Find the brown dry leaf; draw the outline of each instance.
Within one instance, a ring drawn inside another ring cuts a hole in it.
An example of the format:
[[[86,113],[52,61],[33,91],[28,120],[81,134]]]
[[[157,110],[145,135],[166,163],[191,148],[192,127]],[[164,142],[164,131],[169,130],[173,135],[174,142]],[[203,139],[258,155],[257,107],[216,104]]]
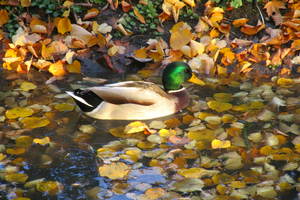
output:
[[[141,23],[145,24],[146,23],[144,18],[139,12],[137,8],[134,8],[134,13],[137,18]]]
[[[265,24],[259,24],[256,26],[254,26],[246,24],[239,30],[242,32],[248,35],[253,35],[257,34],[257,33],[265,28]]]
[[[286,7],[285,8],[285,3],[282,1],[273,0],[268,2],[267,2],[264,7],[266,9],[268,16],[271,16],[275,14],[273,13],[280,13],[279,10],[280,9],[285,9]]]
[[[244,25],[250,20],[246,18],[242,18],[234,20],[232,24],[236,27],[239,27]]]
[[[31,0],[20,0],[21,6],[24,7],[30,7],[31,5]]]
[[[71,22],[69,18],[63,17],[65,18],[60,18],[57,24],[57,29],[59,33],[64,34],[64,33],[72,31],[72,26]]]
[[[132,7],[133,6],[124,0],[122,0],[121,4],[123,12],[129,12],[131,9]]]
[[[48,71],[54,76],[64,76],[66,74],[66,70],[64,69],[64,65],[62,61],[57,61],[57,62],[50,65]]]
[[[117,163],[106,164],[100,167],[99,168],[99,173],[101,176],[105,176],[113,180],[117,179],[121,179],[125,177],[129,172],[130,171],[130,167],[124,163],[120,162],[115,162]]]
[[[93,8],[89,9],[83,18],[85,20],[87,20],[95,17],[101,12],[96,8]]]
[[[9,18],[8,12],[4,9],[1,9],[0,12],[0,27],[1,27],[8,22]]]

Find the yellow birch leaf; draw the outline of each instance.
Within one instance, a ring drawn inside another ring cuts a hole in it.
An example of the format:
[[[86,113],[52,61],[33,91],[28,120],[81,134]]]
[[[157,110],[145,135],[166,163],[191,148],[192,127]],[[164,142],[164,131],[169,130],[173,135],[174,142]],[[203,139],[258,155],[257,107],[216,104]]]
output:
[[[194,0],[183,0],[185,3],[192,7],[195,7],[195,3]]]
[[[218,112],[223,112],[231,109],[232,108],[232,104],[228,103],[221,102],[217,101],[211,101],[207,102],[207,104],[209,108]]]
[[[32,200],[30,198],[24,197],[18,197],[13,199],[11,200]]]
[[[64,70],[64,66],[62,62],[63,61],[57,61],[57,62],[50,65],[48,71],[54,76],[63,76],[67,73],[65,69]]]
[[[66,67],[69,72],[72,73],[81,73],[81,65],[79,61],[77,60],[75,60],[72,64],[68,64]]]
[[[8,13],[5,9],[1,9],[0,12],[0,27],[8,22],[9,18],[9,14]]]
[[[232,94],[228,93],[215,93],[213,96],[216,101],[223,102],[230,102],[232,99]]]
[[[31,5],[31,0],[21,0],[21,6],[24,7],[30,7]]]
[[[6,111],[6,113],[5,113],[7,118],[10,119],[15,119],[21,117],[26,117],[30,116],[35,112],[32,109],[24,107],[16,107]]]
[[[39,138],[35,138],[33,141],[34,143],[39,144],[44,146],[45,145],[50,143],[50,138],[49,137],[45,137],[40,139]]]
[[[187,44],[192,40],[193,36],[193,35],[190,30],[186,29],[185,29],[181,31],[176,31],[171,34],[170,41],[170,45],[173,50],[180,50],[183,46]]]
[[[190,46],[192,51],[192,55],[194,56],[203,54],[205,50],[205,48],[204,44],[201,43],[194,40],[191,40],[190,42]]]
[[[33,129],[36,128],[47,126],[50,122],[47,118],[41,117],[26,117],[21,120],[22,125],[23,123],[23,128]]]
[[[36,186],[36,189],[41,192],[46,192],[50,194],[50,195],[54,195],[58,193],[61,187],[59,182],[55,181],[41,181],[43,182],[39,182]]]
[[[146,129],[148,129],[148,127],[145,123],[138,121],[134,121],[136,122],[132,122],[125,127],[124,132],[127,134],[131,134],[135,133],[142,132]]]
[[[289,78],[280,78],[277,80],[277,84],[282,87],[290,87],[294,84],[294,80]]]
[[[114,45],[108,49],[108,54],[109,56],[113,56],[118,52],[119,48],[117,45]]]
[[[6,174],[4,178],[5,178],[6,181],[11,182],[22,183],[26,182],[27,178],[28,180],[28,175],[21,173],[8,173],[10,174]]]
[[[65,111],[72,111],[73,110],[75,106],[71,104],[67,103],[62,103],[60,104],[56,104],[54,107],[55,109],[62,112]]]
[[[64,7],[69,8],[75,3],[73,2],[68,0],[64,2],[63,5]]]
[[[201,168],[191,168],[187,169],[180,169],[178,170],[178,174],[180,174],[180,175],[185,177],[186,178],[201,178],[202,175],[205,174],[206,170],[205,170]]]
[[[139,12],[137,8],[135,8],[133,9],[134,13],[139,21],[144,24],[146,23],[144,18]]]
[[[16,146],[18,147],[22,147],[26,148],[30,146],[31,146],[31,145],[33,141],[32,137],[28,136],[20,136],[14,141],[16,142]]]
[[[57,26],[57,29],[59,33],[63,34],[67,32],[69,32],[73,29],[72,28],[71,22],[69,18],[64,17],[64,18],[59,19]]]
[[[20,89],[24,91],[29,91],[35,89],[37,86],[34,84],[30,82],[25,81],[21,83],[23,84],[20,85]]]
[[[242,188],[246,187],[246,183],[242,181],[235,181],[231,182],[230,186],[233,188]]]
[[[99,168],[99,173],[101,176],[105,176],[113,180],[117,179],[121,179],[125,177],[129,172],[130,168],[125,163],[119,162],[115,162],[117,163],[106,164],[100,167]]]
[[[222,148],[229,148],[231,146],[231,142],[229,140],[221,141],[223,140],[214,139],[211,143],[211,145],[213,149]]]
[[[22,147],[17,147],[19,148],[10,148],[6,149],[6,153],[8,154],[15,155],[19,155],[25,153],[26,149]]]
[[[0,153],[0,161],[1,161],[6,158],[6,155],[2,153]]]
[[[146,195],[147,199],[152,200],[157,200],[162,198],[166,193],[167,192],[163,189],[161,188],[149,188],[151,189],[147,189],[145,193],[145,197]]]

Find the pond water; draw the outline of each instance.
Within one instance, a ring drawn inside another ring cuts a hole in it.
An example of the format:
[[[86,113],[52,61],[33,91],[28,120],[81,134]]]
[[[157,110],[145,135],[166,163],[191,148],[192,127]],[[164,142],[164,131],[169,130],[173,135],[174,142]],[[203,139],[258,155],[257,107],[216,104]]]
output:
[[[95,120],[83,115],[64,91],[84,86],[94,85],[94,83],[83,81],[81,77],[71,75],[65,79],[46,85],[47,75],[36,72],[24,75],[1,71],[0,86],[0,199],[36,200],[51,199],[71,200],[98,199],[123,200],[130,199],[249,199],[298,199],[300,168],[300,78],[274,78],[268,81],[255,82],[235,77],[213,78],[206,79],[207,86],[187,85],[192,99],[191,105],[182,112],[164,118],[140,122],[124,121]],[[109,81],[117,81],[121,78],[114,76]],[[132,79],[132,76],[124,76],[123,80]]]

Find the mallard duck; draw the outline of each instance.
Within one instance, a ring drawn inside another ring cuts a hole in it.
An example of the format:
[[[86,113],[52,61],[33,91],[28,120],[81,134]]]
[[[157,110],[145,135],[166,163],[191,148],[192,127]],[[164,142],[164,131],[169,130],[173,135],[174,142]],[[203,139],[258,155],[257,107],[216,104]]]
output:
[[[183,82],[190,80],[197,80],[190,67],[185,62],[174,62],[167,65],[163,70],[162,79],[163,88],[151,82],[137,81],[128,81],[100,86],[87,88],[83,90],[81,89],[77,89],[72,92],[68,91],[67,92],[75,101],[81,110],[87,115],[93,118],[107,120],[145,120],[163,117],[173,114],[185,108],[189,103],[189,98],[187,90],[182,85]]]

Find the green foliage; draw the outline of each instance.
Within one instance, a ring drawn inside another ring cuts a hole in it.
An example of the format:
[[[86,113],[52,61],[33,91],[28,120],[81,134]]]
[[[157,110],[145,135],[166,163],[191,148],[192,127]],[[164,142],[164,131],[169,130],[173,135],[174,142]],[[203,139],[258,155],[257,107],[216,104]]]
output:
[[[50,15],[50,17],[57,17],[61,15],[63,13],[64,9],[60,8],[62,2],[58,1],[40,0],[33,0],[31,4],[31,7],[36,7],[45,11],[46,14]]]
[[[132,9],[128,14],[126,12],[123,16],[123,19],[121,23],[125,26],[125,28],[135,33],[143,33],[141,34],[151,31],[154,35],[158,35],[162,34],[156,31],[158,23],[159,25],[158,12],[159,6],[161,5],[162,1],[163,0],[159,0],[155,1],[149,1],[148,0],[147,5],[139,4],[136,5],[136,8],[145,19],[145,24],[142,23],[138,21]]]
[[[242,3],[246,1],[249,2],[253,2],[256,0],[211,0],[214,2],[218,4],[218,6],[226,7],[230,6],[236,8],[238,8],[242,6],[244,4]]]

